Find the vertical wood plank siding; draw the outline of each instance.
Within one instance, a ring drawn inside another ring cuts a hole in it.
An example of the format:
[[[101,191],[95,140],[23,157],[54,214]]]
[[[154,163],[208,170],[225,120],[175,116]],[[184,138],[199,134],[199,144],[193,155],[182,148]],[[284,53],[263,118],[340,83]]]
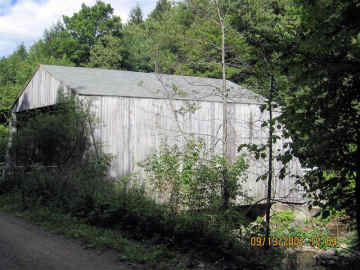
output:
[[[36,72],[31,80],[26,87],[13,108],[13,112],[17,112],[53,105],[57,103],[58,92],[61,88],[61,83],[57,80],[52,77],[49,73],[41,69]]]
[[[185,142],[185,138],[191,135],[203,138],[207,147],[211,147],[220,153],[222,146],[222,104],[214,102],[195,102],[198,109],[193,113],[182,114],[174,111],[186,106],[185,101],[175,100],[150,99],[119,97],[104,97],[82,97],[92,101],[92,109],[101,124],[96,131],[96,136],[101,143],[104,152],[112,154],[114,158],[110,171],[111,177],[122,177],[134,172],[142,172],[137,164],[159,148],[162,140],[171,145],[177,144],[181,145]],[[237,154],[237,147],[243,143],[266,143],[267,129],[261,127],[262,120],[267,118],[267,113],[261,113],[258,104],[230,104],[229,109],[229,120],[230,142],[233,147],[231,153],[234,158]],[[265,172],[267,161],[255,160],[252,156],[246,155],[249,165],[248,180],[244,185],[244,190],[250,196],[258,200],[265,197],[266,181],[256,181],[257,177]],[[275,174],[274,192],[277,198],[294,202],[303,202],[302,190],[295,192],[290,192],[295,186],[295,180],[288,177],[283,180],[278,180]],[[300,172],[299,162],[295,159],[291,163],[290,169],[293,173]],[[284,141],[280,140],[274,146],[275,151],[281,151]],[[274,161],[275,168],[279,169],[281,165]],[[238,199],[244,201],[244,197]]]

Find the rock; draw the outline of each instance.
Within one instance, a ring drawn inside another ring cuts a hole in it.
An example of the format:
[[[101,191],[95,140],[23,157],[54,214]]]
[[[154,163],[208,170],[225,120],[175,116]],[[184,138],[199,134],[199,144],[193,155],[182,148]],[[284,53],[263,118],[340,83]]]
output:
[[[316,261],[316,264],[319,265],[327,267],[331,267],[331,269],[336,269],[334,268],[343,269],[355,269],[354,266],[360,262],[359,260],[359,256],[360,254],[354,253],[339,254],[336,250],[332,249],[331,249],[315,256],[314,257]]]
[[[322,254],[333,255],[337,255],[337,249],[335,248],[331,248],[327,250],[322,253]]]
[[[237,265],[231,264],[225,264],[223,267],[224,270],[234,270],[239,269],[235,266]]]
[[[194,261],[192,259],[188,258],[189,259],[186,259],[184,263],[187,268],[194,268],[196,265]]]
[[[315,256],[315,259],[318,265],[322,265],[324,266],[328,265],[332,265],[336,264],[338,260],[338,256],[336,255],[329,254],[325,253],[322,253]]]
[[[353,255],[349,253],[346,253],[341,256],[345,259],[352,258],[353,256]]]
[[[249,259],[247,259],[241,256],[237,256],[236,255],[235,260],[238,265],[245,265],[249,264]]]

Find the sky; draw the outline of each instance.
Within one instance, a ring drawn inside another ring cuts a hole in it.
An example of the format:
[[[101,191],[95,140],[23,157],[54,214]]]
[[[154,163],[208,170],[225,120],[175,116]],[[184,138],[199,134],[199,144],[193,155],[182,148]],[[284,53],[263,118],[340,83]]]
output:
[[[82,3],[91,6],[95,4],[97,0],[0,0],[0,57],[7,56],[13,52],[22,42],[28,47],[42,37],[44,30],[50,27],[62,18],[62,15],[70,16],[75,12],[80,10]],[[129,11],[138,4],[142,9],[143,13],[146,15],[152,11],[156,4],[157,0],[102,0],[103,2],[111,4],[114,9],[114,14],[120,16],[122,23],[127,21]]]

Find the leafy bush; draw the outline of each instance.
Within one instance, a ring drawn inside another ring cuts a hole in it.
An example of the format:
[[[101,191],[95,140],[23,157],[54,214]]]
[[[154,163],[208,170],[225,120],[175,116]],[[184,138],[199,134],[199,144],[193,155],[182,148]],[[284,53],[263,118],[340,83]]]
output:
[[[308,202],[310,207],[317,206],[323,209],[321,213],[325,216],[331,215],[332,212],[337,211],[345,210],[346,214],[355,220],[356,212],[355,185],[356,173],[345,173],[341,170],[337,171],[333,170],[328,170],[324,171],[318,168],[307,172],[302,181],[299,182],[305,189]],[[349,151],[353,152],[355,149],[349,145]],[[326,188],[326,192],[320,192],[321,188]]]
[[[83,163],[80,169],[72,168],[72,169],[61,167],[50,168],[44,167],[34,168],[30,171],[26,173],[18,173],[12,177],[14,182],[17,182],[17,189],[22,193],[23,203],[26,208],[37,206],[37,205],[54,207],[78,216],[86,216],[93,208],[96,204],[104,202],[112,191],[112,185],[103,176],[103,169],[96,164],[87,163]]]
[[[92,124],[94,120],[87,105],[74,98],[61,96],[60,103],[53,111],[37,112],[31,115],[27,114],[19,115],[18,132],[14,137],[12,146],[10,150],[12,159],[16,159],[16,164],[23,166],[18,166],[9,171],[7,183],[14,183],[13,188],[17,188],[21,192],[25,208],[38,205],[51,206],[62,209],[75,215],[87,215],[98,201],[102,202],[111,191],[112,185],[105,180],[111,157],[100,152],[97,143],[92,141]]]
[[[290,210],[286,210],[278,213],[271,218],[271,223],[272,229],[273,229],[281,231],[288,230],[288,229],[295,218],[295,214]]]
[[[158,244],[180,248],[185,251],[189,249],[200,249],[204,252],[208,252],[213,254],[211,259],[215,261],[223,259],[225,257],[235,257],[240,253],[249,252],[247,244],[245,248],[234,236],[233,231],[238,225],[229,218],[236,215],[231,210],[220,212],[203,211],[195,214],[191,212],[184,210],[174,213],[166,203],[159,204],[153,199],[147,196],[143,186],[133,185],[129,187],[120,182],[112,182],[116,191],[113,195],[111,201],[102,205],[98,204],[88,217],[88,222],[94,225],[118,229],[129,234],[134,238],[142,241],[146,240],[150,241],[154,244]]]
[[[307,225],[312,227],[307,229],[296,227],[292,223],[295,217],[294,213],[291,211],[283,211],[273,216],[271,221],[272,229],[271,236],[278,239],[283,238],[290,238],[294,239],[296,237],[301,238],[302,236],[304,240],[303,244],[310,246],[317,247],[321,249],[327,249],[333,247],[334,243],[334,238],[329,235],[329,232],[326,226],[330,219],[324,219],[320,217],[315,218],[311,218],[307,220]]]
[[[239,156],[232,164],[222,157],[217,155],[213,155],[206,153],[204,144],[200,141],[189,141],[182,150],[176,145],[171,147],[165,144],[162,145],[160,151],[152,155],[140,164],[145,170],[148,180],[153,186],[154,191],[165,196],[165,199],[173,212],[177,212],[182,209],[186,209],[192,211],[215,209],[219,209],[223,204],[224,197],[223,192],[224,185],[223,178],[226,170],[227,184],[230,199],[235,200],[237,196],[241,194],[241,182],[246,177],[246,173],[247,166],[243,157]]]
[[[10,152],[17,165],[22,165],[26,167],[32,166],[38,164],[49,166],[50,165],[63,166],[80,162],[82,158],[86,157],[85,152],[90,150],[94,142],[91,141],[92,130],[89,124],[94,120],[90,113],[87,105],[74,98],[60,96],[60,103],[52,108],[45,110],[40,110],[22,112],[17,114],[17,131],[13,138],[13,143]]]

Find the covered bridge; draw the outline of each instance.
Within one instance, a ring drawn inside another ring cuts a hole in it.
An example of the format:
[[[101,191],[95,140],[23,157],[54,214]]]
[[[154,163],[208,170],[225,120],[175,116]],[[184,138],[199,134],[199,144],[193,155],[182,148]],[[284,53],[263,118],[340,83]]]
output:
[[[92,111],[101,124],[96,126],[95,133],[96,138],[101,142],[102,150],[114,156],[109,173],[110,176],[119,178],[140,170],[137,164],[160,147],[161,142],[166,141],[169,145],[176,144],[183,144],[186,136],[195,136],[203,138],[207,146],[220,152],[222,148],[221,140],[223,127],[223,105],[220,91],[223,80],[197,77],[98,69],[44,65],[40,65],[12,108],[13,114],[55,105],[58,101],[59,89],[77,96],[82,99],[90,102]],[[237,146],[243,143],[265,143],[267,136],[266,128],[261,127],[262,120],[267,119],[267,114],[260,111],[259,106],[265,102],[264,98],[232,82],[227,81],[227,86],[229,90],[228,119],[229,140],[232,147],[231,156],[237,155]],[[266,187],[265,181],[255,181],[258,176],[263,173],[266,168],[266,163],[249,158],[249,173],[248,180],[244,187],[248,195],[258,199],[264,198]],[[302,194],[299,187],[295,185],[295,179],[288,178],[278,181],[275,176],[274,183],[276,197],[287,201],[298,202],[303,202]],[[298,161],[293,159],[290,168],[293,173],[298,173],[301,169]],[[282,140],[276,147],[281,149]],[[280,167],[275,161],[275,167]]]

